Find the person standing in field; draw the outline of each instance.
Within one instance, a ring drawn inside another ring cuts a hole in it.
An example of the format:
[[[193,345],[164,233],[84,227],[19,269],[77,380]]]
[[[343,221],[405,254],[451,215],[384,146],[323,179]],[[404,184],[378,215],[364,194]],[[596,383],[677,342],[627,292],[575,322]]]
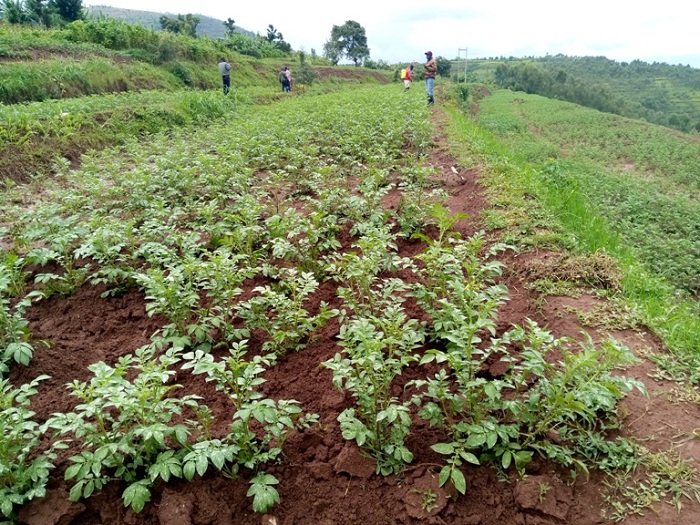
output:
[[[230,72],[232,67],[225,57],[221,57],[219,63],[219,70],[222,77],[223,91],[226,96],[229,93],[230,87]]]
[[[430,106],[434,104],[434,84],[437,71],[437,63],[431,51],[425,52],[426,59],[426,63],[424,66],[424,74],[426,90],[428,98],[428,105]]]
[[[291,75],[291,72],[287,66],[285,66],[285,73],[287,78],[288,86],[288,92],[291,92],[291,86],[293,79]]]
[[[283,92],[291,92],[291,73],[287,65],[279,72],[279,80],[281,83]]]
[[[414,67],[412,63],[406,70],[406,75],[404,79],[404,92],[408,90],[410,88],[412,80],[412,72]]]

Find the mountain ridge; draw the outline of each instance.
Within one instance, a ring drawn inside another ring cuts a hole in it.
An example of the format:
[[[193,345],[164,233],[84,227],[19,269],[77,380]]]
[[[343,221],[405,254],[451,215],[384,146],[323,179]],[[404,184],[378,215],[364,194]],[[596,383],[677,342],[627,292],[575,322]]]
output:
[[[145,27],[160,31],[161,29],[159,20],[161,16],[174,16],[187,13],[158,12],[152,11],[121,8],[103,5],[86,6],[90,18],[97,18],[101,15],[130,23],[139,23]],[[224,24],[225,21],[197,13],[191,13],[201,20],[197,27],[197,36],[206,36],[210,38],[224,38],[226,34]],[[254,36],[257,34],[241,27],[235,26],[235,32],[250,36]]]

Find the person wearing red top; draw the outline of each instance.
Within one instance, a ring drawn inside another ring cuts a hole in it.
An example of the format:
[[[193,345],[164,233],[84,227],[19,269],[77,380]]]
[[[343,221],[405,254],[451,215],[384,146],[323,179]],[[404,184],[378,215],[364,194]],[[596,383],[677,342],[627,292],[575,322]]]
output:
[[[406,75],[404,79],[404,91],[406,91],[410,88],[412,80],[412,75],[413,67],[415,67],[411,64],[409,68],[406,69]]]

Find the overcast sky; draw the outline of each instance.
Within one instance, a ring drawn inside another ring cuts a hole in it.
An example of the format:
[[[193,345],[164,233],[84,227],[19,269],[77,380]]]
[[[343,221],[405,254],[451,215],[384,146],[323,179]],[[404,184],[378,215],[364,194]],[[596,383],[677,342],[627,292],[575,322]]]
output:
[[[242,28],[265,35],[268,24],[273,24],[294,49],[315,50],[320,54],[333,26],[354,19],[365,28],[372,59],[393,62],[425,61],[424,52],[431,49],[436,56],[455,58],[460,48],[468,48],[468,57],[513,56],[540,56],[560,53],[572,56],[604,56],[617,61],[645,60],[690,65],[700,69],[700,9],[694,0],[591,0],[576,2],[561,0],[478,0],[353,0],[295,1],[262,0],[230,3],[217,0],[84,0],[84,5],[101,5],[177,14],[200,14],[224,20],[230,17]]]

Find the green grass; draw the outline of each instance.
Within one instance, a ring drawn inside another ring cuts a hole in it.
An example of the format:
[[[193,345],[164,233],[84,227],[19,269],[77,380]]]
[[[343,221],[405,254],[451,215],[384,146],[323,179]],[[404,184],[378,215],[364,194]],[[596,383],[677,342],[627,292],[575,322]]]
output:
[[[645,124],[618,118],[618,126],[610,130],[605,124],[611,116],[572,105],[507,91],[500,91],[483,100],[477,122],[467,119],[455,109],[448,110],[451,120],[449,134],[455,151],[465,166],[484,165],[484,179],[493,209],[486,217],[491,223],[503,228],[506,239],[528,246],[558,247],[585,253],[604,252],[619,260],[623,271],[622,295],[639,307],[644,322],[660,335],[671,350],[688,355],[700,355],[700,307],[688,294],[698,291],[689,275],[698,276],[697,256],[687,250],[699,248],[697,237],[690,234],[700,226],[700,210],[689,194],[682,195],[679,180],[697,181],[692,163],[681,158],[670,177],[658,169],[650,173],[615,171],[605,167],[605,158],[612,166],[619,165],[618,154],[633,157],[640,148],[647,152],[650,164],[666,162],[665,151],[670,144],[682,151],[691,151],[698,146],[694,141]],[[616,149],[609,149],[598,133],[614,133],[614,129],[648,143],[641,145],[635,140],[625,147],[623,138]],[[664,220],[673,221],[675,237],[661,227],[659,216],[665,209]],[[619,206],[621,200],[638,206]]]
[[[52,173],[67,159],[75,164],[84,152],[123,143],[127,138],[205,122],[231,114],[239,104],[269,104],[284,98],[276,76],[283,63],[298,71],[297,55],[260,59],[232,52],[219,42],[157,32],[112,20],[70,24],[65,30],[44,30],[0,24],[0,60],[5,57],[0,72],[0,180],[8,184],[33,180]],[[378,82],[374,77],[367,75],[358,79],[324,78],[296,90],[294,95],[314,95],[340,91]],[[221,78],[217,67],[218,57],[223,54],[232,62],[232,93],[227,102],[221,94]],[[307,57],[310,66],[325,61]],[[363,71],[353,67],[354,74]]]
[[[655,273],[665,278],[676,287],[692,294],[700,293],[700,237],[696,234],[700,219],[700,204],[696,201],[700,191],[700,140],[664,128],[587,109],[572,104],[506,91],[499,91],[483,100],[480,106],[479,123],[507,147],[512,157],[536,172],[539,179],[556,190],[551,206],[559,206],[561,216],[571,215],[574,222],[580,221],[576,208],[581,206],[595,210],[594,216],[605,220],[610,233],[624,245],[634,249],[634,254]],[[579,240],[586,234],[578,231]],[[610,246],[607,241],[600,245]]]
[[[148,89],[161,89],[166,90],[185,85],[182,74],[178,75],[179,69],[169,70],[142,63],[116,63],[106,58],[95,58],[88,60],[68,60],[57,58],[53,60],[45,60],[4,64],[0,71],[0,98],[6,105],[20,102],[67,98],[106,92],[133,91]]]

